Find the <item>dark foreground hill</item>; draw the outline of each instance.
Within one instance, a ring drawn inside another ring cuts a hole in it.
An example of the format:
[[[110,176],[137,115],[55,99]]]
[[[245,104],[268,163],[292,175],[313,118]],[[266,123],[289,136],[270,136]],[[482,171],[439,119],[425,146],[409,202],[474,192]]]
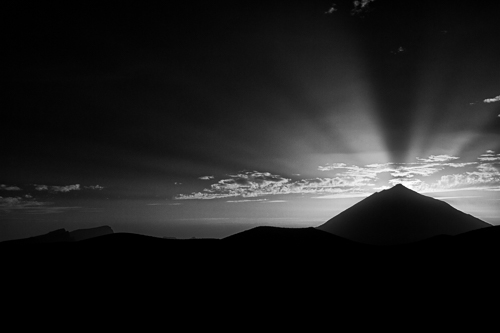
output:
[[[480,283],[494,272],[497,253],[500,248],[500,229],[460,212],[443,202],[422,196],[404,188],[396,187],[369,197],[318,228],[296,228],[256,227],[222,239],[168,239],[128,233],[113,233],[109,227],[69,232],[63,229],[28,239],[0,243],[3,269],[14,282],[37,288],[49,286],[60,291],[83,285],[94,294],[94,290],[148,290],[153,293],[166,289],[173,294],[216,292],[231,293],[236,290],[247,297],[251,294],[274,293],[277,287],[283,292],[294,294],[298,285],[310,286],[306,293],[321,294],[327,291],[346,297],[366,297],[366,293],[391,290],[395,293],[410,288],[412,293],[438,289],[458,283]],[[346,221],[357,227],[345,227]]]
[[[21,258],[24,263],[40,264],[40,260],[47,264],[57,262],[69,266],[79,266],[79,261],[109,264],[115,263],[144,264],[148,263],[181,264],[225,265],[229,263],[243,267],[249,260],[260,265],[278,261],[285,263],[292,263],[301,260],[324,266],[325,262],[364,263],[396,263],[404,266],[413,259],[422,261],[435,262],[446,256],[448,261],[462,261],[466,258],[474,258],[479,261],[490,256],[500,250],[500,226],[487,228],[481,228],[453,236],[440,235],[412,243],[386,246],[368,244],[357,242],[314,228],[257,227],[230,236],[223,239],[168,239],[129,233],[110,233],[77,241],[69,237],[70,232],[60,230],[32,238],[0,243],[0,250],[6,263],[9,259],[13,262]]]
[[[408,314],[418,314],[419,322],[423,312],[442,311],[445,304],[460,308],[482,303],[473,300],[482,295],[490,295],[490,287],[496,273],[496,262],[500,241],[500,227],[483,228],[455,236],[441,236],[406,245],[380,246],[357,243],[314,228],[293,229],[270,227],[257,227],[223,239],[166,239],[127,233],[114,233],[78,241],[33,243],[7,242],[0,243],[0,255],[2,259],[3,302],[11,307],[19,300],[16,310],[34,303],[37,313],[53,313],[55,308],[39,305],[58,303],[58,314],[85,321],[92,320],[90,312],[128,324],[128,316],[134,318],[139,313],[167,318],[171,321],[184,315],[184,322],[202,318],[203,314],[211,314],[202,323],[245,315],[244,322],[262,319],[264,314],[274,316],[280,312],[289,324],[294,318],[286,317],[293,313],[301,315],[306,311],[315,313],[324,309],[326,318],[341,319],[340,312],[378,314],[382,320],[388,320],[387,309],[391,308],[390,317],[399,317],[394,310]]]
[[[382,245],[390,245],[411,243],[442,235],[456,235],[478,229],[490,227],[491,225],[468,214],[462,212],[454,208],[447,203],[430,197],[425,196],[408,189],[402,185],[397,185],[392,188],[375,193],[316,228],[355,241],[369,244]]]
[[[45,234],[40,235],[27,238],[7,241],[1,242],[0,245],[23,246],[38,244],[60,243],[71,242],[75,242],[93,238],[106,235],[113,234],[114,232],[111,227],[107,226],[101,226],[93,228],[79,229],[70,232],[63,228],[55,230]]]

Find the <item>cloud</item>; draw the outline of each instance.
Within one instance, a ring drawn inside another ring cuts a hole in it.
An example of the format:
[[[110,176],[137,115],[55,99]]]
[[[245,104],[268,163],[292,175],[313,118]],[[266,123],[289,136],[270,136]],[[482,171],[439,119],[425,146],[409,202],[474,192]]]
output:
[[[210,180],[214,179],[214,176],[210,175],[208,176],[203,176],[198,178],[198,179],[203,180]]]
[[[0,190],[11,191],[19,191],[22,189],[16,186],[8,186],[4,184],[0,184]]]
[[[50,189],[51,191],[58,192],[69,192],[75,190],[80,190],[80,185],[78,184],[74,184],[76,185],[60,186],[51,186]]]
[[[487,150],[485,154],[480,155],[478,158],[481,162],[487,162],[500,161],[500,154],[495,154],[495,151],[491,150]]]
[[[97,190],[101,190],[105,188],[104,187],[99,185],[92,185],[88,186],[84,186],[85,189]]]
[[[269,203],[281,203],[288,202],[285,200],[277,200],[259,199],[252,199],[254,200],[248,199],[245,199],[241,200],[230,200],[225,202],[232,203],[239,203],[250,202]]]
[[[351,12],[352,15],[355,15],[360,14],[369,10],[368,7],[370,3],[376,1],[374,0],[362,0],[358,1],[353,1],[354,7]]]
[[[263,202],[267,200],[268,199],[257,199],[253,200],[233,200],[227,201],[225,202],[231,203],[235,203],[252,202]]]
[[[355,0],[357,1],[352,1],[353,7],[351,11],[351,15],[359,15],[363,13],[364,12],[369,11],[368,5],[372,2],[376,1],[374,0],[361,0],[359,1]],[[335,12],[339,10],[336,3],[332,3],[332,4],[329,9],[324,13],[326,14],[332,14]]]
[[[25,196],[24,198],[19,196],[15,197],[0,197],[0,211],[8,211],[22,209],[29,209],[38,208],[47,204],[47,203],[38,202],[33,200],[31,196]]]
[[[493,98],[489,98],[484,100],[483,102],[486,103],[490,103],[499,102],[500,100],[500,95],[498,96],[497,96]]]
[[[393,54],[397,54],[395,55],[399,54],[404,53],[407,51],[404,47],[400,46],[396,49],[394,49],[390,51]]]
[[[453,160],[459,159],[459,157],[452,156],[448,155],[431,155],[427,158],[419,158],[417,157],[416,159],[422,162],[447,162]]]
[[[476,198],[480,198],[483,196],[450,196],[446,197],[433,197],[440,200],[446,200],[461,199]]]
[[[329,194],[320,196],[312,197],[314,199],[335,199],[354,198],[360,198],[367,197],[373,193],[371,192],[362,192],[358,193],[347,193]]]
[[[321,171],[327,171],[337,169],[348,169],[352,167],[348,167],[345,163],[330,163],[332,164],[328,164],[325,166],[320,166],[317,168]]]
[[[180,195],[175,198],[178,199],[212,199],[238,196],[247,197],[253,197],[271,194],[276,194],[282,191],[285,184],[289,183],[290,179],[284,178],[278,175],[274,175],[268,172],[248,171],[244,171],[233,175],[229,175],[230,179],[223,179],[214,184],[208,189],[203,190],[203,192],[199,192],[188,195]]]
[[[334,2],[329,9],[329,10],[324,13],[327,14],[331,14],[339,9],[336,8],[337,5]]]
[[[500,155],[489,149],[485,154],[479,156],[477,161],[471,162],[454,162],[460,157],[447,155],[431,155],[426,158],[416,157],[417,162],[407,163],[379,163],[360,166],[336,162],[317,167],[319,171],[334,173],[329,177],[322,177],[294,180],[267,172],[251,171],[243,171],[230,175],[226,179],[222,179],[199,192],[177,195],[174,199],[218,199],[235,197],[252,198],[273,195],[300,194],[321,195],[313,198],[335,198],[362,197],[379,190],[389,188],[397,184],[401,184],[413,190],[420,192],[433,192],[443,190],[466,189],[477,188],[487,190],[500,189]],[[242,199],[243,200],[229,200],[230,203],[256,201],[260,200]],[[264,203],[273,201],[261,200]],[[389,175],[391,178],[385,181]]]
[[[477,162],[453,162],[460,157],[447,155],[431,155],[426,158],[416,158],[418,162],[408,163],[396,163],[374,164],[362,166],[349,166],[343,163],[333,163],[326,166],[319,167],[319,171],[341,171],[336,174],[337,177],[358,177],[372,180],[372,182],[380,183],[380,176],[384,173],[389,173],[393,178],[387,181],[388,185],[383,185],[371,188],[371,190],[379,190],[389,188],[397,184],[402,184],[407,187],[419,192],[430,192],[442,190],[463,189],[479,189],[490,190],[500,187],[500,181],[498,167],[500,160],[500,155],[491,150],[487,150],[485,154],[480,155]],[[426,180],[439,173],[448,173],[432,180]],[[464,168],[466,172],[457,173],[455,169],[459,169]],[[470,171],[473,166],[475,168]]]
[[[436,181],[427,183],[422,182],[413,186],[418,190],[424,192],[431,192],[443,190],[457,190],[464,189],[487,190],[496,190],[500,189],[500,154],[495,155],[493,150],[489,150],[484,154],[480,155],[478,159],[480,162],[465,163],[470,165],[475,164],[475,170],[461,173],[456,173],[444,175],[437,179]]]
[[[80,190],[80,184],[71,185],[63,186],[54,186],[40,185],[36,185],[35,183],[35,190],[40,191],[60,192],[68,192],[76,190]],[[95,185],[98,186],[100,185]]]
[[[145,205],[149,206],[177,206],[182,204],[180,203],[150,203]]]
[[[357,179],[357,186],[370,186],[379,180],[380,174],[387,173],[396,178],[389,183],[394,185],[399,183],[405,185],[409,185],[418,183],[412,178],[417,177],[428,177],[447,168],[461,168],[477,164],[477,162],[458,163],[449,161],[458,159],[458,157],[446,155],[432,155],[427,158],[415,158],[420,162],[406,163],[385,163],[371,164],[363,166],[349,166],[343,163],[334,163],[319,167],[318,170],[323,171],[335,171],[342,168],[344,171],[336,174],[336,176],[346,179]]]
[[[330,193],[351,192],[355,191],[359,186],[367,184],[366,178],[360,177],[344,177],[324,178],[304,179],[296,181],[266,172],[250,171],[244,171],[237,174],[229,175],[230,179],[223,179],[200,192],[195,192],[187,195],[181,194],[175,197],[175,199],[216,199],[232,197],[258,197],[267,195],[288,194],[307,194]]]
[[[0,197],[0,211],[7,213],[18,212],[22,212],[28,214],[48,214],[61,213],[70,210],[76,209],[80,209],[83,207],[71,207],[51,206],[54,204],[51,202],[41,202],[37,201],[30,195],[26,195],[23,197],[18,196],[16,197]]]
[[[480,169],[482,171],[469,172],[462,174],[455,174],[442,176],[437,182],[437,186],[433,186],[430,188],[437,189],[453,189],[475,187],[500,187],[500,172],[495,168],[482,165]]]

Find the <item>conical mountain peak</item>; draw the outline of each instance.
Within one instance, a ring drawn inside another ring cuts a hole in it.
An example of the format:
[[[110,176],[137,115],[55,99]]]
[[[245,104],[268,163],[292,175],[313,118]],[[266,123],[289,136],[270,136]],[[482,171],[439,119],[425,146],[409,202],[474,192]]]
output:
[[[345,238],[364,243],[384,245],[398,244],[415,242],[439,235],[454,235],[477,229],[491,226],[490,224],[457,210],[447,203],[418,193],[399,184],[389,189],[381,191],[363,200],[316,228]]]
[[[395,191],[412,191],[410,190],[403,185],[401,184],[397,184],[393,186],[390,190]]]
[[[396,184],[391,188],[378,192],[380,193],[384,192],[385,193],[390,193],[394,195],[398,195],[415,194],[420,194],[408,188],[401,184]]]

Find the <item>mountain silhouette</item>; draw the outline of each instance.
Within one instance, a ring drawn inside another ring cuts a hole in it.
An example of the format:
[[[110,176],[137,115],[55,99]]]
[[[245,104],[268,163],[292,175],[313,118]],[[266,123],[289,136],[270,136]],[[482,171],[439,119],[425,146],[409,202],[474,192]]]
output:
[[[58,229],[41,235],[20,239],[12,240],[1,242],[1,244],[10,245],[23,245],[34,244],[57,243],[63,243],[76,242],[93,238],[101,236],[113,234],[114,232],[110,226],[106,226],[93,227],[95,228],[78,229],[70,232],[63,228]]]
[[[351,243],[351,241],[314,228],[288,228],[268,226],[260,226],[223,238],[224,242],[239,243],[254,242],[258,240],[259,244],[282,242],[289,243],[312,242],[341,242],[345,244]]]
[[[20,239],[10,240],[1,242],[0,244],[5,245],[22,245],[35,244],[56,243],[60,243],[73,242],[73,238],[71,237],[70,232],[63,228],[61,228],[41,235]]]
[[[454,208],[447,203],[433,198],[422,195],[399,184],[390,189],[375,193],[316,228],[358,242],[376,245],[391,245],[411,243],[420,241],[441,235],[458,235],[469,231],[492,226],[487,223],[468,214],[462,212]]]
[[[111,227],[107,226],[101,226],[99,227],[83,229],[78,229],[71,232],[70,233],[71,238],[72,236],[73,241],[80,241],[88,239],[106,235],[114,233]]]

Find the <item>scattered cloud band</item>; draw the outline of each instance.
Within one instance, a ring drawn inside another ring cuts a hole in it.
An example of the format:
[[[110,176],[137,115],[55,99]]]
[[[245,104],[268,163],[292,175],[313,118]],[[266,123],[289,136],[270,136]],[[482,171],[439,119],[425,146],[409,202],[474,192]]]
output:
[[[417,157],[416,162],[408,163],[383,163],[360,166],[336,162],[318,167],[318,171],[335,173],[330,177],[321,177],[306,179],[294,180],[267,172],[251,171],[244,171],[230,175],[226,179],[222,179],[201,191],[188,194],[179,194],[174,198],[179,200],[194,199],[218,199],[234,197],[253,198],[271,195],[302,194],[319,195],[323,198],[362,197],[381,189],[388,188],[397,184],[401,184],[418,192],[432,192],[475,188],[473,189],[493,190],[500,189],[500,154],[496,154],[493,150],[488,150],[474,161],[468,162],[458,162],[459,157],[448,155],[431,155],[426,158]],[[265,201],[265,199],[243,199],[227,201],[232,203],[236,202]],[[388,175],[392,178],[384,181]]]

